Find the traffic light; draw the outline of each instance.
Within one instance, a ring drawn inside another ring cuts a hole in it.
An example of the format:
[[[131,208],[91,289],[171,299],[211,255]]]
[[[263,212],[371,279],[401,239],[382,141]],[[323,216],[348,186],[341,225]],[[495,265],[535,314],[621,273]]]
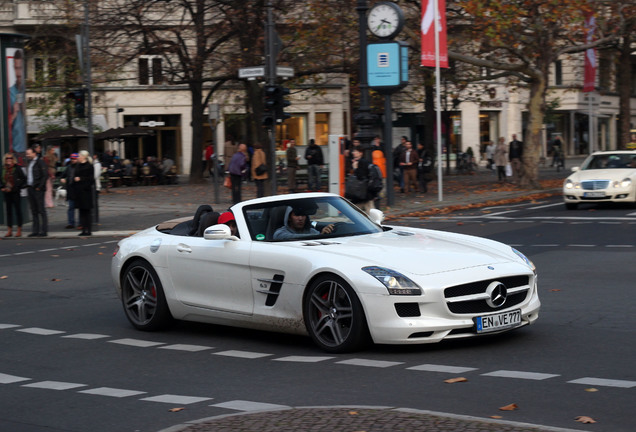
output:
[[[71,99],[74,105],[74,110],[76,117],[81,118],[85,118],[85,93],[84,89],[80,89],[67,93],[66,98]]]
[[[276,108],[276,104],[277,86],[266,86],[264,90],[265,99],[264,104],[264,110],[262,122],[263,126],[267,127],[271,127],[275,124]]]
[[[290,89],[280,86],[282,87],[278,87],[278,91],[276,94],[276,117],[277,121],[282,123],[287,119],[292,116],[284,111],[285,108],[291,105],[291,102],[284,98],[290,93]]]

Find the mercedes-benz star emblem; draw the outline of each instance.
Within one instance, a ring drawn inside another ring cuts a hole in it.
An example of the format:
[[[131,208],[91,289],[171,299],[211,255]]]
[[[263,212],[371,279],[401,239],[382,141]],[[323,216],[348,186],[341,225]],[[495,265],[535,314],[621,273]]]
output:
[[[486,291],[488,298],[486,301],[488,305],[493,308],[497,308],[501,307],[505,303],[507,296],[507,290],[506,286],[502,283],[497,281],[493,281],[495,282],[490,283]]]

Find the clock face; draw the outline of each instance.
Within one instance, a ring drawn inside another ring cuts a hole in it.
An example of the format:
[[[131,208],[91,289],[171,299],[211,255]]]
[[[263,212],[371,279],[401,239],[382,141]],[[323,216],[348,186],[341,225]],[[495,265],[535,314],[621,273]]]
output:
[[[372,7],[368,15],[367,22],[369,30],[375,35],[381,38],[392,38],[400,31],[403,25],[403,15],[401,9],[395,3],[381,2]]]

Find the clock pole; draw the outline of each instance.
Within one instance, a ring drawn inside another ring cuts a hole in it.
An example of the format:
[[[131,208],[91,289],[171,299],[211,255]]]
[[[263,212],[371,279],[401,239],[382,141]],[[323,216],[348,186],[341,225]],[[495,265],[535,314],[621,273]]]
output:
[[[357,133],[356,138],[360,140],[366,159],[370,160],[370,144],[374,136],[372,128],[376,122],[377,116],[371,113],[369,101],[369,90],[367,72],[367,52],[366,17],[368,6],[367,0],[358,0],[356,8],[359,16],[359,39],[360,61],[360,74],[359,78],[360,100],[360,106],[358,111],[354,118],[355,123],[357,126]]]

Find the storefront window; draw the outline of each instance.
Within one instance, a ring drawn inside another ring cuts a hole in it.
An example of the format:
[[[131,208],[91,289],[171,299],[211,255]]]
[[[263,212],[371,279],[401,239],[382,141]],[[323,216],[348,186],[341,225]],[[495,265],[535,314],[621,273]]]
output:
[[[284,123],[276,126],[276,138],[277,146],[280,150],[286,148],[286,143],[292,139],[296,140],[296,146],[303,146],[307,144],[306,140],[307,132],[307,116],[303,114],[294,114],[291,118],[287,119]]]
[[[316,113],[315,120],[315,142],[319,145],[328,145],[329,127],[329,113]]]

